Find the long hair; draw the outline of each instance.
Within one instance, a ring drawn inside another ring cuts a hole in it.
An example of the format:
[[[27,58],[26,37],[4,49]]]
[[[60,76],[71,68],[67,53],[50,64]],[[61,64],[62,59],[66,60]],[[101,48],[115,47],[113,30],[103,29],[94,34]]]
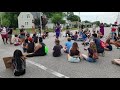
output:
[[[106,43],[110,44],[110,39],[109,37],[106,41]]]
[[[13,57],[13,61],[15,65],[16,67],[17,65],[17,69],[21,69],[22,67],[22,62],[21,58],[23,55],[21,51],[17,49],[17,50],[14,51]]]
[[[90,44],[90,48],[93,52],[97,52],[97,50],[95,42],[91,42]]]
[[[78,46],[77,42],[74,42],[72,46],[71,50],[73,53],[77,51],[75,50],[78,50]]]

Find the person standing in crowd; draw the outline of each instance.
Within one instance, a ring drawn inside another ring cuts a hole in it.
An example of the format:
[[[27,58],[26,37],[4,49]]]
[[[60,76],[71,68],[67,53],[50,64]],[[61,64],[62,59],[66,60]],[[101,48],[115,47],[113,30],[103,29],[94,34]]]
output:
[[[111,37],[113,41],[114,39],[114,34],[116,31],[116,29],[114,25],[112,25],[111,32]]]
[[[10,44],[13,44],[11,40],[12,38],[13,29],[10,27],[8,29],[8,36]]]
[[[8,44],[7,40],[8,42],[8,34],[6,28],[7,27],[3,27],[3,29],[1,31],[1,35],[4,45],[5,43],[5,38],[6,40],[6,44]]]
[[[100,31],[104,37],[104,24],[102,22],[100,25]]]
[[[55,29],[56,35],[57,40],[58,39],[60,35],[61,29],[60,23],[57,23],[56,30]]]
[[[25,38],[25,33],[23,27],[21,30],[20,28],[20,33],[19,37],[21,40],[21,44],[24,42]]]

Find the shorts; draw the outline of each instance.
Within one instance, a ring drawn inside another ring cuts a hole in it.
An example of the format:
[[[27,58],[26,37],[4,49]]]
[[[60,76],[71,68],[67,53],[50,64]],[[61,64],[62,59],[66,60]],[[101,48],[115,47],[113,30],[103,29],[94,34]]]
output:
[[[71,55],[68,59],[69,62],[75,63],[80,62],[80,58],[76,57],[71,57]]]
[[[21,36],[18,38],[23,39],[25,38],[25,35],[19,35]]]
[[[58,32],[56,32],[56,37],[57,39],[60,35],[60,33]]]
[[[8,34],[1,34],[1,37],[4,38],[8,38]]]

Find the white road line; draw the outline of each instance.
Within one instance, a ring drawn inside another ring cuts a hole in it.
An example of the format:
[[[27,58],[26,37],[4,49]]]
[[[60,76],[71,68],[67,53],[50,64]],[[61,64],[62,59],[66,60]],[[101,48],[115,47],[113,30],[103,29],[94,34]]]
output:
[[[42,65],[34,62],[32,61],[27,61],[27,62],[36,66],[52,74],[59,77],[64,78],[69,78],[69,77],[57,72],[53,70],[49,69]]]

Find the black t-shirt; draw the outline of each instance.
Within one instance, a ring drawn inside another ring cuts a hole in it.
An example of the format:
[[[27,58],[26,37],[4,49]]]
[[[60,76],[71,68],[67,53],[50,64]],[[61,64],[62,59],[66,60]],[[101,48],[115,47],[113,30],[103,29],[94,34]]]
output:
[[[61,49],[64,48],[60,45],[56,45],[55,47],[54,45],[53,51],[54,49],[53,54],[53,56],[56,57],[61,55]]]
[[[97,35],[96,33],[91,35],[94,37],[98,36]]]
[[[32,37],[35,43],[38,43],[38,36],[34,36]]]
[[[28,46],[27,53],[33,53],[34,52],[34,48],[35,46],[34,42],[30,42],[32,43],[28,43]]]
[[[45,44],[43,43],[39,43],[43,46],[42,47],[38,49],[35,53],[37,55],[43,56],[46,55],[45,50]]]
[[[20,33],[21,35],[25,35],[24,29],[20,29]]]
[[[77,49],[74,53],[71,49],[70,51],[70,56],[73,56],[81,54],[80,53]]]

